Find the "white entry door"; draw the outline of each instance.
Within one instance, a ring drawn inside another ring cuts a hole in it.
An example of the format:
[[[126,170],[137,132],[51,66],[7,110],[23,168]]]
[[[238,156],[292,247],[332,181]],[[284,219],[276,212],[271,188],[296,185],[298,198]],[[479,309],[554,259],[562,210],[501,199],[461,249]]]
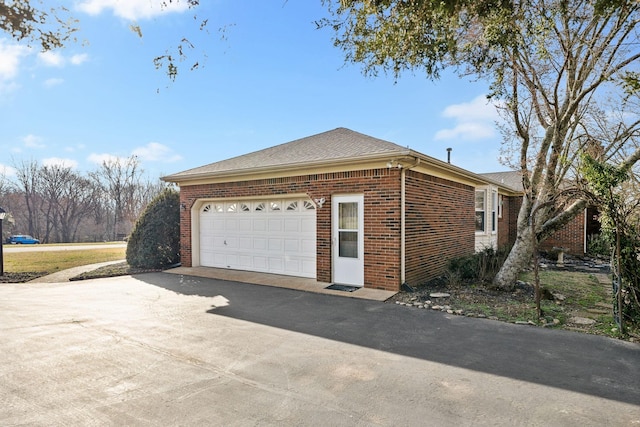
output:
[[[364,238],[363,234],[364,212],[364,195],[359,195],[332,196],[332,239],[333,283],[360,286],[364,286]]]

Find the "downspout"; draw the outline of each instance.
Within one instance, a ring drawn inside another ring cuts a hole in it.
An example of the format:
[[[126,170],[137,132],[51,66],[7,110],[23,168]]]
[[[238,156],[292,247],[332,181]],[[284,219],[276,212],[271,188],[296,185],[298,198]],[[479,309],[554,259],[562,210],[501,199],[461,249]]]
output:
[[[401,273],[400,282],[403,287],[406,283],[406,216],[406,170],[404,167],[401,171]]]

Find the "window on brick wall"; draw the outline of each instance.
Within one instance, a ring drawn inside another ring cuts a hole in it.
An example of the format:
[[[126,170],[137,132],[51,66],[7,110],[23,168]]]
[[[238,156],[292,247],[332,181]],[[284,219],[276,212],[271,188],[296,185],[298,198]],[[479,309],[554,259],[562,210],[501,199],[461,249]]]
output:
[[[492,191],[491,205],[492,223],[492,232],[495,233],[497,229],[498,201],[498,195],[497,191]]]
[[[475,226],[476,232],[484,232],[486,229],[486,190],[477,190],[475,193]]]

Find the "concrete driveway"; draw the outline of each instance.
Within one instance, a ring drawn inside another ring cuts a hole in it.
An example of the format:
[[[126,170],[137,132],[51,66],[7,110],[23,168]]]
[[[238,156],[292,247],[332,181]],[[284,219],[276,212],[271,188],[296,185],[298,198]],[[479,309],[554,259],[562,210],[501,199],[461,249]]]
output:
[[[445,426],[640,426],[640,346],[605,338],[454,316],[371,301],[165,273],[152,273],[138,276],[52,284],[13,284],[0,286],[0,425],[171,425],[258,426],[277,425],[316,426],[422,425]]]

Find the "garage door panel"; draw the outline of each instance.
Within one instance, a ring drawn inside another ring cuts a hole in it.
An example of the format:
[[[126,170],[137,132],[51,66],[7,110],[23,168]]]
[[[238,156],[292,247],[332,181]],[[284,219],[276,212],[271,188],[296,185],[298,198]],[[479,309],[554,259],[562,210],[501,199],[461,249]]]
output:
[[[245,232],[250,233],[252,230],[252,222],[251,218],[243,218],[238,221],[238,230],[241,232]]]
[[[253,249],[260,251],[265,251],[267,248],[267,240],[266,238],[258,237],[253,237],[252,239],[252,243]]]
[[[206,266],[283,274],[316,278],[316,213],[311,202],[307,200],[281,200],[239,202],[233,201],[203,205],[200,216],[200,264]]]
[[[299,232],[300,230],[300,218],[286,218],[284,221],[284,231],[287,232]]]
[[[241,236],[239,239],[239,249],[250,252],[253,248],[253,239],[249,236]]]
[[[239,249],[239,237],[237,236],[229,236],[224,239],[223,245],[228,248],[232,250],[237,249]]]
[[[306,233],[313,233],[314,237],[315,236],[316,230],[316,223],[315,214],[313,218],[302,218],[300,222],[301,224],[301,232]]]
[[[300,250],[300,240],[298,239],[285,239],[284,243],[284,247],[285,253],[298,253]]]
[[[269,238],[268,241],[268,248],[269,252],[281,252],[283,248],[283,239],[277,238]]]
[[[300,265],[300,260],[296,259],[287,259],[289,260],[285,260],[285,271],[290,274],[298,274],[301,272]]]
[[[276,218],[270,218],[268,221],[268,231],[271,233],[279,233],[283,231],[283,220],[279,218],[275,219]]]
[[[238,220],[234,218],[230,218],[232,219],[227,219],[225,222],[225,231],[228,235],[229,232],[233,232],[238,230]]]
[[[201,256],[200,254],[201,260],[201,264],[207,266],[212,265],[214,262],[214,255],[212,252],[208,251],[201,251]]]
[[[268,262],[267,257],[263,256],[253,256],[252,258],[253,266],[260,271],[268,271]]]
[[[201,238],[200,243],[201,252],[211,251],[214,247],[214,239],[209,237],[205,238]]]
[[[217,250],[224,249],[226,245],[225,246],[225,242],[226,240],[222,237],[211,237],[209,239],[211,243],[212,249]]]
[[[251,268],[253,263],[253,257],[249,255],[240,255],[238,259],[240,268],[243,269]]]
[[[284,272],[283,263],[284,265],[284,260],[280,257],[269,257],[268,262],[270,271],[276,273],[280,273]]]
[[[239,260],[239,255],[235,253],[230,253],[226,255],[226,260],[227,268],[233,268],[237,269],[240,265]]]
[[[218,266],[227,268],[225,267],[227,266],[226,255],[223,253],[213,253],[212,256],[212,262],[213,266]]]
[[[253,224],[253,231],[260,232],[266,232],[267,230],[267,220],[262,218],[254,218],[252,222]]]
[[[301,242],[301,253],[306,254],[304,255],[309,255],[313,254],[315,259],[316,249],[316,240],[307,238],[308,239],[301,239],[300,244]]]
[[[306,258],[302,260],[302,266],[301,275],[307,277],[311,276],[312,274],[314,278],[315,277],[316,271],[316,264],[315,260],[310,260]]]

